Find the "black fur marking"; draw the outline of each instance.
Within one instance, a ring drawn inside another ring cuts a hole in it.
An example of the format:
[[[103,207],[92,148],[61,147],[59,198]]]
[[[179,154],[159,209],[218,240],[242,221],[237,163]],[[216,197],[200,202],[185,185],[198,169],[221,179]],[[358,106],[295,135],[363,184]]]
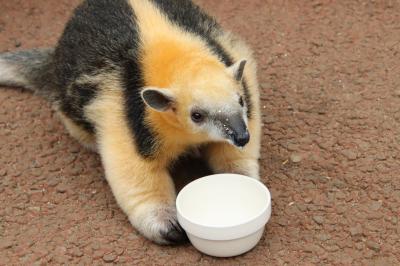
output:
[[[250,119],[252,115],[253,105],[252,100],[251,102],[251,97],[246,80],[243,77],[242,82],[242,86],[243,88],[245,101],[247,105],[247,117]]]
[[[190,32],[199,36],[206,41],[208,45],[224,64],[228,67],[233,65],[233,59],[220,43],[215,39],[216,35],[220,34],[222,30],[214,18],[208,15],[190,0],[152,0],[166,15],[168,18],[179,26]],[[252,108],[251,98],[246,81],[243,78],[243,88],[248,109],[247,117],[251,118]]]
[[[56,72],[58,75],[60,85],[66,86],[77,79],[83,74],[93,74],[104,68],[108,67],[111,63],[118,66],[126,53],[137,41],[137,35],[135,27],[131,20],[132,16],[131,8],[125,0],[86,0],[75,11],[71,19],[68,23],[60,40],[56,49],[55,55],[56,63]]]
[[[160,147],[153,133],[149,127],[145,123],[145,105],[140,95],[139,88],[143,87],[144,83],[142,79],[140,67],[137,61],[132,59],[125,64],[124,71],[124,80],[126,88],[125,90],[126,100],[126,107],[127,113],[129,120],[130,125],[134,133],[136,144],[141,155],[145,157],[150,157],[155,154],[153,153]]]
[[[93,76],[99,73],[106,73],[115,68],[120,70],[123,82],[123,86],[126,102],[127,118],[140,154],[146,157],[151,156],[154,152],[156,140],[149,128],[144,122],[144,112],[145,108],[140,96],[140,90],[144,85],[142,78],[141,68],[137,61],[137,54],[139,43],[139,38],[133,12],[131,7],[126,0],[86,0],[76,9],[73,16],[67,25],[55,51],[54,59],[55,71],[59,88],[65,88],[59,100],[66,115],[75,121],[79,122],[87,128],[94,128],[84,117],[83,107],[95,97],[98,88],[73,85],[76,80],[83,75]]]
[[[240,81],[242,79],[244,70],[246,64],[246,60],[242,60],[239,64],[239,66],[236,73],[235,72],[235,76],[236,80]]]
[[[61,111],[65,114],[77,124],[85,129],[91,133],[94,133],[94,129],[92,124],[82,117],[83,112],[82,108],[89,103],[90,99],[94,97],[97,90],[97,86],[93,84],[89,83],[85,84],[81,84],[73,83],[71,87],[67,89],[63,95],[63,99],[60,103]]]

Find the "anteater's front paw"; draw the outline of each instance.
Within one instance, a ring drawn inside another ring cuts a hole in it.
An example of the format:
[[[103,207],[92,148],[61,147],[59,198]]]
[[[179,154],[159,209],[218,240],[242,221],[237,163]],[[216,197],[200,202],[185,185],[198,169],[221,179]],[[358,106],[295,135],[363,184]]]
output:
[[[257,160],[251,159],[241,159],[243,160],[239,160],[233,163],[234,167],[234,172],[251,177],[257,180],[260,180],[259,171],[259,165]]]
[[[186,243],[188,240],[187,236],[185,232],[179,224],[177,220],[176,211],[175,207],[169,205],[155,204],[157,205],[153,205],[142,206],[139,212],[135,212],[135,214],[130,216],[129,218],[131,222],[139,232],[147,238],[157,243],[162,244],[179,244]]]
[[[259,171],[259,165],[257,160],[253,159],[237,159],[235,160],[225,161],[224,164],[214,166],[214,171],[217,173],[232,173],[239,174],[251,177],[257,180],[260,180]]]

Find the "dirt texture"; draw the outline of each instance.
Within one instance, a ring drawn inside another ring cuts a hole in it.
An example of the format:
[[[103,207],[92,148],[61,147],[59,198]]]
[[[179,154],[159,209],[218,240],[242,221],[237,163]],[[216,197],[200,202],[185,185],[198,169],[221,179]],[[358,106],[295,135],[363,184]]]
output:
[[[108,263],[150,265],[314,265],[400,265],[400,6],[400,1],[346,1],[200,0],[199,4],[215,15],[224,26],[242,35],[254,49],[259,63],[259,76],[262,89],[263,132],[262,157],[262,181],[271,189],[273,200],[273,214],[261,241],[251,252],[235,258],[219,259],[200,254],[190,245],[175,247],[162,247],[147,241],[134,230],[118,207],[106,182],[98,155],[84,149],[68,135],[60,122],[44,100],[18,89],[0,88],[0,265],[80,264],[84,265]],[[78,0],[0,0],[0,51],[9,51],[54,45]]]

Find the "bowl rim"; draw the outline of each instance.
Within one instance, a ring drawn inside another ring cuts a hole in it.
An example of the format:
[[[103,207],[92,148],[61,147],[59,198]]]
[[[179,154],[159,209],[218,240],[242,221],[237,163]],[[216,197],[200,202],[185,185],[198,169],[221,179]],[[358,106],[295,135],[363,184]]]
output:
[[[256,220],[266,214],[267,214],[267,220],[270,218],[268,212],[271,208],[271,195],[267,187],[260,181],[251,177],[239,174],[231,173],[222,173],[220,174],[215,174],[202,177],[191,182],[181,189],[176,199],[176,204],[177,212],[178,216],[180,216],[189,223],[194,226],[203,228],[212,229],[223,229],[227,230],[239,227],[250,223]],[[196,183],[203,182],[208,179],[215,178],[219,176],[225,176],[228,175],[234,176],[237,178],[244,178],[249,181],[261,188],[267,197],[267,202],[263,207],[257,214],[252,216],[244,221],[239,223],[235,223],[227,226],[221,225],[210,225],[202,223],[195,222],[187,217],[187,216],[183,214],[180,204],[182,196],[182,191],[192,186],[196,185]],[[254,228],[254,231],[259,230],[259,228]],[[264,226],[267,221],[266,222],[261,226]]]

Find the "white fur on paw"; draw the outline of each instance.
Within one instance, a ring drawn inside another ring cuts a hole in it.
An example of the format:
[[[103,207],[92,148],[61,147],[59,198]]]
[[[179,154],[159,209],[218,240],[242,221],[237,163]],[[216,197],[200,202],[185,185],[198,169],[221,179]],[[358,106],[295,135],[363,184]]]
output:
[[[242,168],[244,173],[249,176],[253,178],[258,180],[260,179],[259,174],[259,166],[258,161],[254,160],[243,160],[242,164],[241,165]]]
[[[242,159],[231,162],[230,163],[228,167],[228,171],[226,172],[231,172],[251,177],[257,180],[261,179],[260,178],[259,173],[259,165],[257,160],[249,159]]]
[[[176,214],[176,210],[174,206],[160,204],[158,205],[151,204],[153,205],[141,206],[140,214],[132,215],[129,218],[130,221],[139,232],[147,238],[157,243],[162,244],[178,244],[182,243],[187,242],[187,236],[185,232],[178,223]]]

